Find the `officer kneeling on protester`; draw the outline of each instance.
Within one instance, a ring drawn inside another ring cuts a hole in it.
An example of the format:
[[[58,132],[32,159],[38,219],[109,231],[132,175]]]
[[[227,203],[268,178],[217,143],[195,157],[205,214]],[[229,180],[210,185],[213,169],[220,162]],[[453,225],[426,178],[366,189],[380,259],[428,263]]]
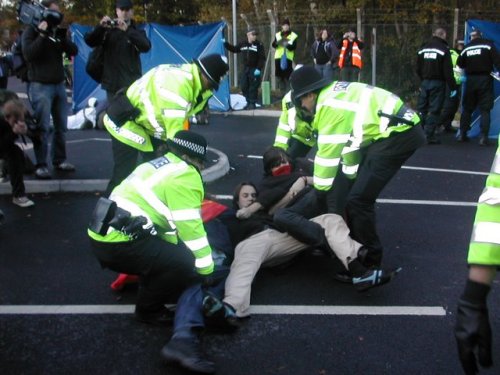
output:
[[[417,149],[425,143],[425,137],[421,128],[419,116],[404,104],[400,98],[388,91],[362,83],[336,81],[332,83],[323,79],[313,67],[305,66],[293,72],[290,78],[292,97],[296,107],[313,117],[311,125],[317,136],[318,149],[314,162],[314,186],[319,197],[325,204],[329,213],[346,214],[347,222],[353,239],[366,246],[370,250],[365,258],[365,267],[377,267],[381,264],[383,248],[376,230],[375,215],[375,202],[380,193],[405,162]]]
[[[93,252],[103,268],[108,268],[116,272],[139,275],[139,288],[135,311],[135,318],[142,322],[159,325],[164,325],[172,321],[172,313],[166,309],[165,304],[175,302],[184,290],[196,283],[210,284],[214,283],[212,251],[207,239],[200,212],[204,191],[201,174],[207,146],[205,138],[198,134],[182,130],[166,142],[169,150],[165,155],[140,165],[118,186],[113,190],[109,198],[100,198],[95,208],[88,230]],[[174,326],[174,336],[162,351],[162,357],[171,362],[176,362],[192,370],[210,373],[214,371],[214,364],[202,355],[197,332],[180,332]],[[202,311],[200,304],[186,307]]]

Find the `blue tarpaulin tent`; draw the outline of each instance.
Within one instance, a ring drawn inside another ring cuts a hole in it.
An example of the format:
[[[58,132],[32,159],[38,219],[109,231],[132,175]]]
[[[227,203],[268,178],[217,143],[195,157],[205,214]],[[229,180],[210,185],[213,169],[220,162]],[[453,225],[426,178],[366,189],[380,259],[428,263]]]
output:
[[[465,27],[465,38],[466,44],[470,39],[469,35],[474,29],[478,29],[482,32],[483,38],[488,39],[493,41],[497,50],[500,51],[500,23],[477,20],[467,20]],[[500,82],[495,79],[494,84],[495,100],[494,107],[491,111],[491,123],[489,135],[489,138],[498,138],[500,130]],[[467,133],[469,137],[477,137],[480,133],[480,120],[478,111],[476,111],[473,116],[473,120],[471,126],[471,130]]]
[[[224,54],[224,49],[222,41],[222,31],[225,26],[224,22],[203,25],[181,26],[166,26],[155,24],[142,25],[152,44],[151,50],[147,53],[141,54],[143,74],[157,65],[168,63],[175,64],[189,63],[195,58],[212,53]],[[91,48],[87,46],[84,40],[84,34],[93,27],[75,24],[71,28],[72,38],[80,50],[74,60],[73,110],[78,110],[85,107],[90,97],[95,97],[102,100],[106,97],[105,93],[98,84],[86,74],[85,67]],[[229,83],[226,77],[213,97],[209,101],[210,109],[225,111],[229,109]]]

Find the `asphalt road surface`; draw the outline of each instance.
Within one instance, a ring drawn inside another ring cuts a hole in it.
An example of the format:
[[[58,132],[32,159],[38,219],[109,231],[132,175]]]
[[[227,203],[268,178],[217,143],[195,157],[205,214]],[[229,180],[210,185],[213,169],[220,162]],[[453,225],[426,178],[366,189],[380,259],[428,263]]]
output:
[[[467,272],[465,259],[477,201],[493,158],[495,147],[481,148],[476,141],[460,145],[447,133],[442,145],[422,147],[407,163],[383,192],[377,205],[378,230],[386,249],[384,259],[385,267],[402,266],[402,272],[388,285],[360,294],[349,285],[338,283],[332,279],[333,262],[324,257],[306,253],[286,269],[264,269],[257,274],[252,293],[253,316],[234,334],[224,335],[208,332],[203,339],[204,349],[216,363],[218,374],[244,375],[271,374],[461,374],[453,334],[457,298],[462,290]],[[136,289],[129,287],[121,293],[112,292],[109,285],[116,275],[100,268],[90,251],[85,229],[97,197],[97,193],[54,193],[29,195],[37,203],[33,209],[22,209],[12,205],[10,195],[0,196],[0,207],[7,216],[0,230],[0,374],[186,374],[183,370],[163,364],[158,353],[171,335],[171,327],[155,328],[135,322],[132,317]],[[209,125],[192,128],[207,137],[210,146],[227,154],[231,167],[229,175],[206,185],[206,191],[223,199],[231,194],[235,185],[244,180],[258,181],[262,168],[259,156],[273,140],[277,118],[213,115]],[[74,174],[53,177],[77,179],[108,178],[111,170],[110,140],[104,131],[74,131],[68,133],[68,155],[78,168]],[[496,282],[489,299],[492,328],[495,335],[493,350],[496,369],[484,372],[492,375],[500,372],[500,326],[499,289]]]

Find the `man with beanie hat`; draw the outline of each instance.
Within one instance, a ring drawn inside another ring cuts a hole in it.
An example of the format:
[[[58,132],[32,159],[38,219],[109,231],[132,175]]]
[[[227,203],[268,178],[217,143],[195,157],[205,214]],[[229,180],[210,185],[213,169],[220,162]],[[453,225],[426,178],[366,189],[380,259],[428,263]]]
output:
[[[142,75],[142,70],[140,54],[148,52],[151,48],[151,44],[144,30],[139,30],[136,25],[133,19],[133,4],[131,0],[117,0],[115,10],[117,18],[113,20],[111,17],[107,16],[102,17],[98,25],[91,31],[85,34],[84,38],[87,45],[94,48],[102,46],[104,55],[102,79],[100,82],[103,89],[106,90],[108,101],[111,100],[117,91],[130,85]]]
[[[298,35],[290,29],[290,22],[288,18],[285,18],[282,23],[282,30],[276,33],[275,38],[272,43],[272,47],[275,48],[275,74],[279,81],[280,89],[283,93],[288,91],[288,81],[293,69],[294,57],[297,46],[297,41]]]
[[[224,41],[224,47],[234,53],[242,53],[243,57],[243,62],[244,68],[240,76],[240,88],[247,101],[247,105],[246,109],[255,109],[258,95],[258,90],[261,80],[261,75],[266,59],[263,43],[257,40],[257,30],[253,27],[249,27],[247,33],[247,40],[241,42],[235,46]]]
[[[165,307],[165,303],[175,303],[184,290],[197,283],[210,284],[213,278],[214,264],[210,247],[200,213],[204,193],[201,172],[206,155],[207,143],[204,137],[193,132],[181,130],[167,140],[169,150],[165,155],[139,165],[122,183],[113,190],[109,198],[100,198],[95,208],[88,229],[92,250],[103,268],[108,268],[116,272],[139,275],[139,288],[135,311],[136,320],[157,325],[164,325],[172,321],[172,314]],[[213,372],[213,363],[205,359],[201,353],[198,335],[194,330],[179,324],[174,327],[174,334],[169,344],[175,353],[166,359],[179,362],[191,370]],[[183,312],[201,311],[201,306],[184,301],[182,307]]]
[[[155,150],[167,140],[172,138],[177,131],[184,129],[188,118],[204,108],[208,100],[218,88],[220,82],[229,70],[226,57],[218,54],[211,54],[194,60],[192,64],[163,64],[152,69],[134,83],[127,89],[119,92],[110,103],[104,118],[104,125],[112,137],[112,145],[114,164],[112,176],[107,188],[107,194],[125,178],[130,174],[137,164],[137,160],[140,153],[145,160],[155,157]]]

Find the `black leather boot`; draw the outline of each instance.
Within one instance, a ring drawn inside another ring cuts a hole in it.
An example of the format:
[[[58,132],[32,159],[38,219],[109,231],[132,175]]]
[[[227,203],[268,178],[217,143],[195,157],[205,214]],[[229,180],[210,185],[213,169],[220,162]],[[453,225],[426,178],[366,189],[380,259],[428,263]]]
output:
[[[175,363],[191,371],[210,374],[215,373],[215,365],[213,361],[208,360],[202,352],[199,340],[195,338],[173,338],[161,349],[161,357],[168,363]]]

